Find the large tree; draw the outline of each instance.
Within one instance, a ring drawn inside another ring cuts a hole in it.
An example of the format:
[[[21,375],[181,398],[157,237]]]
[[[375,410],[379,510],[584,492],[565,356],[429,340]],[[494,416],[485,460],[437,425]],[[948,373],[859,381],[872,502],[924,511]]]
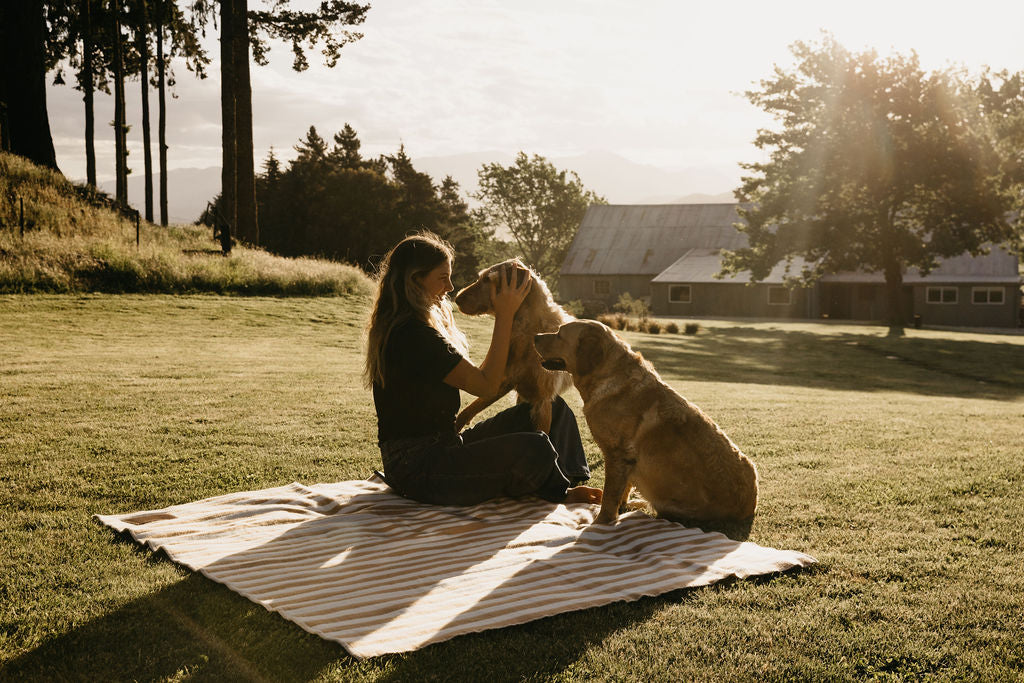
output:
[[[46,38],[46,6],[42,0],[17,0],[0,3],[0,101],[0,138],[4,147],[37,163],[58,170],[46,105],[46,84],[45,79],[47,67]]]
[[[337,64],[342,46],[361,38],[362,34],[352,31],[351,27],[362,23],[370,6],[342,0],[322,0],[315,11],[291,10],[290,0],[265,0],[271,9],[249,11],[247,0],[219,0],[221,47],[223,155],[221,206],[233,233],[244,241],[259,243],[259,232],[256,215],[255,181],[252,134],[251,91],[249,75],[249,49],[257,64],[266,65],[269,39],[283,40],[291,44],[296,72],[308,68],[304,49],[322,43],[326,63],[330,68]],[[216,14],[216,0],[193,0],[193,14],[202,25]]]
[[[134,26],[138,56],[138,71],[140,76],[143,147],[144,167],[144,203],[145,219],[150,222],[154,221],[153,198],[153,171],[152,164],[149,96],[148,92],[149,80],[150,53],[149,49],[150,33],[150,13],[147,4],[147,0],[135,0],[135,22]]]
[[[557,169],[541,155],[528,156],[521,151],[511,166],[505,167],[498,163],[485,164],[478,171],[479,191],[472,196],[482,203],[474,214],[483,225],[493,229],[507,229],[519,247],[524,258],[552,287],[556,286],[559,269],[589,204],[605,204],[605,199],[586,189],[575,172]]]
[[[828,273],[843,271],[883,272],[886,281],[889,322],[894,333],[902,330],[905,315],[901,302],[903,277],[909,267],[927,274],[941,258],[984,251],[987,244],[1008,239],[1007,196],[996,184],[1001,157],[980,122],[978,101],[962,74],[949,70],[924,72],[916,55],[880,57],[873,51],[852,54],[827,34],[819,44],[799,42],[791,47],[797,63],[792,69],[778,68],[754,90],[745,94],[751,102],[775,117],[778,128],[759,131],[754,144],[767,153],[765,161],[743,165],[748,172],[736,194],[749,246],[724,255],[723,273],[750,271],[754,281],[763,279],[779,261],[804,260],[791,280],[809,283]]]
[[[1024,72],[1011,73],[1006,70],[995,72],[987,68],[976,81],[975,90],[981,103],[987,131],[1000,153],[1001,166],[999,177],[1000,186],[1011,203],[1014,232],[1014,245],[1019,254],[1024,258]]]
[[[122,30],[122,9],[121,0],[112,0],[113,42],[114,113],[115,157],[115,198],[122,206],[127,206],[127,177],[130,171],[127,166],[127,129],[124,84],[125,74]]]

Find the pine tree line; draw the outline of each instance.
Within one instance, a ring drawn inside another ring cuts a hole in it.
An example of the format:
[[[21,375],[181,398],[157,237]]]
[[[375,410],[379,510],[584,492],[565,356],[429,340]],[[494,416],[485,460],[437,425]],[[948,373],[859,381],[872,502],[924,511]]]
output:
[[[428,229],[451,241],[458,255],[452,279],[457,283],[470,281],[488,260],[499,256],[503,244],[494,239],[493,232],[473,220],[468,206],[461,196],[459,185],[449,176],[437,185],[429,175],[417,170],[403,147],[393,154],[370,158],[363,157],[357,132],[347,123],[330,145],[313,126],[295,148],[298,156],[284,166],[272,149],[255,180],[262,245],[273,252],[289,256],[314,255],[354,263],[371,272],[389,248],[412,231]],[[213,226],[224,209],[224,197],[219,196],[201,220]]]

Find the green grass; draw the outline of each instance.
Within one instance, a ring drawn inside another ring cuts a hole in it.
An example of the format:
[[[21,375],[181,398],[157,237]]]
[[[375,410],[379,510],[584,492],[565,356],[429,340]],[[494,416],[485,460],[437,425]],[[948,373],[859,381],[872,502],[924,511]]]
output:
[[[238,244],[227,257],[222,255],[208,228],[188,225],[161,227],[142,221],[137,236],[135,223],[104,205],[94,193],[73,184],[59,174],[33,164],[20,157],[0,152],[0,293],[136,292],[163,293],[209,292],[213,293],[276,296],[367,295],[372,289],[368,278],[357,267],[309,258],[284,258]]]
[[[707,411],[759,465],[762,497],[750,541],[813,553],[821,563],[810,569],[753,581],[738,581],[562,615],[507,629],[465,636],[412,653],[361,661],[222,587],[122,540],[92,520],[91,515],[155,508],[237,490],[366,477],[379,463],[371,398],[360,384],[362,326],[368,305],[362,298],[249,298],[205,296],[0,295],[0,679],[7,680],[596,680],[1023,680],[1024,676],[1024,590],[1020,574],[1024,561],[1024,337],[912,330],[894,340],[881,327],[703,321],[698,336],[624,334],[676,388]],[[465,320],[478,361],[488,342],[487,320]],[[602,482],[601,455],[584,433],[597,484]],[[567,397],[579,415],[578,394]]]

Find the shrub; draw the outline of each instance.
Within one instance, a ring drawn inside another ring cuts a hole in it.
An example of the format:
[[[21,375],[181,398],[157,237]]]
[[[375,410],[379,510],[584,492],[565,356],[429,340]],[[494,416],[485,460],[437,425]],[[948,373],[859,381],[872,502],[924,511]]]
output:
[[[650,316],[650,307],[644,299],[635,299],[627,292],[620,295],[617,303],[613,306],[613,310],[617,311],[625,315],[635,317],[640,320],[647,320]]]
[[[645,322],[644,331],[650,334],[660,334],[662,329],[662,325],[658,322],[652,319]]]
[[[670,322],[665,325],[665,333],[678,334],[679,330],[679,326],[674,322]]]
[[[606,325],[613,330],[619,330],[624,329],[626,318],[620,314],[611,314],[605,313],[597,316],[596,320]]]
[[[696,335],[700,331],[701,327],[698,323],[686,323],[684,330],[686,335]]]
[[[581,302],[582,309],[578,317],[590,319],[597,319],[602,315],[608,313],[608,308],[605,302],[601,300],[589,299]]]

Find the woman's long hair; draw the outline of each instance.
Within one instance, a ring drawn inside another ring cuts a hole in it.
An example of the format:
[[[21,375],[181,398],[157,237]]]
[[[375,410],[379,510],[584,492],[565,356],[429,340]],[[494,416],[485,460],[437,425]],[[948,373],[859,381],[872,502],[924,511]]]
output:
[[[398,324],[411,318],[423,321],[435,328],[460,353],[467,354],[468,340],[455,324],[451,302],[446,296],[440,301],[432,300],[419,283],[417,276],[422,276],[446,262],[451,263],[454,259],[454,250],[450,244],[433,233],[424,231],[405,238],[389,251],[380,264],[377,276],[377,293],[368,327],[364,382],[368,388],[375,383],[383,386],[385,375],[384,351],[391,333]]]

